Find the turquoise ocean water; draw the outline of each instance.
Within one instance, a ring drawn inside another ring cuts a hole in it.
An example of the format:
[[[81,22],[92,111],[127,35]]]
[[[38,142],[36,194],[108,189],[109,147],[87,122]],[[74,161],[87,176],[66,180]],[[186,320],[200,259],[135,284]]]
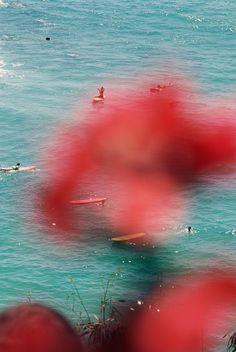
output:
[[[109,86],[121,88],[134,84],[140,84],[140,78],[145,76],[155,83],[159,75],[165,74],[168,66],[194,80],[204,97],[202,103],[206,106],[208,99],[221,99],[226,96],[230,98],[235,95],[236,63],[235,45],[236,41],[236,2],[224,0],[201,1],[169,0],[160,1],[148,0],[119,1],[111,0],[41,0],[13,1],[1,0],[0,5],[0,142],[1,150],[0,165],[5,166],[20,162],[25,165],[36,165],[40,168],[43,164],[43,151],[47,148],[48,138],[58,123],[66,119],[68,124],[73,108],[86,108],[99,85],[104,84],[109,95]],[[118,299],[140,298],[153,281],[174,283],[176,274],[189,274],[218,265],[228,270],[235,269],[236,261],[236,179],[234,174],[226,178],[222,176],[212,180],[210,185],[194,190],[190,201],[188,214],[179,226],[170,230],[177,237],[161,246],[137,249],[133,246],[112,246],[102,218],[102,207],[96,207],[90,215],[87,228],[93,235],[94,240],[84,240],[71,246],[55,245],[55,240],[43,236],[30,220],[34,213],[29,194],[35,190],[42,176],[43,169],[38,173],[0,174],[0,252],[1,308],[28,298],[52,305],[73,319],[73,313],[67,306],[67,295],[71,292],[70,277],[74,278],[91,313],[97,313],[99,297],[102,291],[101,279],[122,268],[114,288],[114,297]],[[185,230],[190,223],[194,232],[189,236]],[[99,191],[93,186],[94,194]],[[50,37],[50,42],[44,39]]]

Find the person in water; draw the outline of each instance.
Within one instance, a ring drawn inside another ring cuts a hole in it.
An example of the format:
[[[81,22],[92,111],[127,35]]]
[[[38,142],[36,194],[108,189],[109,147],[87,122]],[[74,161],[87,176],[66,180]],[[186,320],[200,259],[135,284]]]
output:
[[[20,164],[21,163],[15,163],[17,164],[13,166],[12,169],[15,170],[19,170]]]
[[[187,228],[189,233],[190,233],[192,229],[191,226],[187,226],[189,227]]]
[[[163,89],[167,87],[167,85],[162,85],[159,84],[155,85],[156,86],[150,88],[150,92],[154,93],[162,91]]]
[[[104,93],[105,89],[102,85],[99,89],[98,87],[98,92],[99,92],[98,96],[99,98],[103,98],[104,100],[105,96],[104,98]]]

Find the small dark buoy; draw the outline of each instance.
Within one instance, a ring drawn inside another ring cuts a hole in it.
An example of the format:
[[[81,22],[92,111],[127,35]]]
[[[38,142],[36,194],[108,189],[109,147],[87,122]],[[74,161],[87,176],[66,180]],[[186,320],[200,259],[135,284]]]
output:
[[[46,41],[47,39],[49,42],[50,38],[51,37],[46,37]]]

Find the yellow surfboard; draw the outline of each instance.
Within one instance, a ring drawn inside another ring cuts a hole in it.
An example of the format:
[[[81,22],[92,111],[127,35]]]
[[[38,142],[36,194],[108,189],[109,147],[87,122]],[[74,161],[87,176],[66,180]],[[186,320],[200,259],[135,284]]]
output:
[[[104,102],[105,98],[105,96],[101,97],[99,96],[95,96],[92,101],[94,103],[100,102]]]
[[[133,234],[121,236],[112,237],[111,240],[117,242],[121,242],[133,240],[140,238],[146,235],[145,233],[136,233],[134,234]]]

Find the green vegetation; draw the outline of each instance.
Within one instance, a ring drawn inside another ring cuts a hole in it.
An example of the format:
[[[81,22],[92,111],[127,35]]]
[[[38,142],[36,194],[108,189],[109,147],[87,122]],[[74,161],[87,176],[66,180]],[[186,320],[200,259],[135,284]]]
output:
[[[227,345],[227,352],[236,352],[236,333],[233,333],[229,338]]]
[[[106,280],[103,278],[101,279],[102,285],[102,293],[99,302],[99,314],[97,315],[89,313],[81,296],[76,282],[74,278],[70,278],[70,281],[72,289],[71,293],[67,296],[67,303],[69,305],[75,316],[75,321],[76,327],[79,331],[80,336],[85,338],[90,345],[108,343],[114,334],[123,334],[122,314],[119,306],[119,302],[112,299],[111,293],[111,289],[115,281],[119,277],[120,269],[110,275]]]

